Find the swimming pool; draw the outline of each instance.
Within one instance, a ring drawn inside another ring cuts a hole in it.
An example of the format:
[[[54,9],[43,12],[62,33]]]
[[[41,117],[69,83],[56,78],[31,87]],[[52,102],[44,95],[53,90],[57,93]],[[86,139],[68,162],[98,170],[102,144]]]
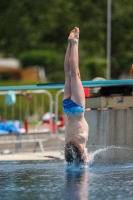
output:
[[[6,161],[0,162],[0,200],[38,200],[101,200],[105,199],[110,200],[114,199],[121,200],[133,200],[133,163],[122,163],[124,164],[114,163],[100,162],[93,162],[92,168],[89,168],[85,170],[78,170],[74,171],[68,169],[63,161],[50,161],[12,161]]]

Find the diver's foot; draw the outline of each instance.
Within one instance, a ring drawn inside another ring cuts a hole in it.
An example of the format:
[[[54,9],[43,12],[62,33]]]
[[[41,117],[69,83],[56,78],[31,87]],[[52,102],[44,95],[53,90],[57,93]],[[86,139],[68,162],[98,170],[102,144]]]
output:
[[[75,27],[70,33],[69,38],[68,36],[68,41],[73,42],[78,41],[79,37],[79,28]]]

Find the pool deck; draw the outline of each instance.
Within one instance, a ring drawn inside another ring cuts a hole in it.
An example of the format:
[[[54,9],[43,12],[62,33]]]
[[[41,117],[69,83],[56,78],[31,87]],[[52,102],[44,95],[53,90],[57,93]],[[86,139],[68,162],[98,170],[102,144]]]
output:
[[[62,155],[61,155],[60,151],[48,151],[44,152],[34,152],[36,153],[30,152],[23,153],[7,154],[5,155],[1,154],[0,157],[0,161],[17,161],[30,160],[28,161],[37,160],[56,160],[54,159],[60,160],[64,160],[64,156]]]

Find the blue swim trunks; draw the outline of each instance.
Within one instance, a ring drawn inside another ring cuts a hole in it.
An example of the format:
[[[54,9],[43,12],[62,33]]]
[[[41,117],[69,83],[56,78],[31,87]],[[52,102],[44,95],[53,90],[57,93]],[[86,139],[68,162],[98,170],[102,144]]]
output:
[[[68,98],[64,100],[62,104],[64,109],[64,112],[67,114],[76,114],[80,113],[85,112],[85,108],[81,106],[80,106],[73,101],[72,102],[71,98]]]

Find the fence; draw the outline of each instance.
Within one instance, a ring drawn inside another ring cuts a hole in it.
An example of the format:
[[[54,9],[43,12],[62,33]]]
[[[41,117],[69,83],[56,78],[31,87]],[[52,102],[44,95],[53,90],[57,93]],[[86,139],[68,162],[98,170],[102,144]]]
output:
[[[15,143],[13,144],[31,143],[36,142],[38,143],[41,150],[42,151],[44,151],[43,145],[43,141],[44,142],[48,141],[51,137],[53,131],[52,130],[52,122],[53,104],[53,100],[52,96],[50,92],[46,90],[33,90],[32,92],[28,93],[29,94],[28,95],[32,95],[32,101],[30,96],[26,96],[27,94],[23,94],[19,91],[14,91],[14,93],[17,97],[16,103],[10,106],[6,105],[5,98],[8,93],[8,91],[4,91],[0,92],[0,97],[3,97],[3,101],[4,101],[3,105],[2,105],[4,113],[3,115],[4,123],[8,121],[9,120],[13,122],[14,123],[16,122],[15,118],[16,119],[24,123],[31,121],[38,121],[38,119],[42,121],[42,117],[44,113],[45,109],[44,108],[44,101],[45,97],[43,96],[47,96],[48,100],[48,107],[47,105],[50,119],[49,117],[49,124],[47,129],[45,128],[40,128],[32,127],[32,129],[28,129],[26,134],[30,134],[31,137],[24,139],[23,140],[23,135],[21,131],[18,135],[20,137],[18,137],[11,135],[13,137],[7,139],[7,134],[5,137],[1,137],[0,144],[10,144]],[[39,105],[41,108],[41,112],[37,115],[38,111],[37,100],[38,102],[37,94],[41,95],[41,105]],[[30,108],[31,104],[33,104],[32,113],[34,117],[35,118],[31,120],[30,113]],[[15,110],[19,111],[16,115]],[[17,109],[14,107],[17,106]],[[26,92],[24,91],[22,92],[24,93]],[[41,133],[41,135],[38,134]],[[25,110],[24,108],[25,105]],[[11,113],[10,115],[8,114]],[[37,117],[34,116],[39,116]]]
[[[102,109],[106,107],[106,110],[93,110],[86,112],[85,116],[87,121],[90,125],[90,135],[89,144],[112,145],[124,145],[128,146],[133,147],[133,133],[131,123],[132,125],[132,108],[129,108],[129,102],[131,107],[133,107],[132,102],[132,96],[128,96],[122,97],[121,96],[115,97],[109,96],[107,97],[97,97],[93,99],[86,99],[87,106],[89,107],[91,104],[90,100],[98,101],[98,106],[101,106]],[[24,86],[20,86],[0,87],[0,91],[7,91],[12,90],[16,91],[29,90],[33,90],[36,94],[38,89],[42,90],[43,89],[48,89],[52,88],[61,89],[56,92],[55,100],[55,121],[56,131],[54,135],[58,141],[62,141],[62,145],[64,141],[64,136],[60,135],[57,127],[58,117],[59,97],[61,93],[62,95],[63,91],[64,84],[42,84],[40,85]],[[13,144],[24,143],[31,143],[35,142],[39,143],[39,148],[40,146],[41,151],[44,151],[43,143],[44,141],[46,145],[53,138],[52,129],[52,116],[50,118],[51,125],[50,123],[50,130],[45,136],[43,132],[41,136],[38,133],[34,135],[30,133],[30,134],[25,135],[25,139],[21,138],[18,139],[14,138],[12,140],[6,139],[1,139],[0,142],[1,145],[10,144],[15,143]],[[121,80],[117,81],[115,80],[113,81],[88,81],[82,82],[84,87],[89,87],[112,86],[110,85],[117,86],[133,86],[133,80]],[[53,101],[51,93],[47,91],[43,90],[42,94],[43,93],[47,94],[49,98],[49,110],[52,115],[53,110]],[[125,139],[120,140],[121,136],[120,131],[123,133],[122,137],[127,139],[125,143]],[[126,133],[122,132],[125,126],[125,132],[128,131],[128,137],[126,137]],[[126,111],[122,111],[122,106],[126,106]],[[118,107],[118,110],[112,109],[110,112],[110,108],[114,107]],[[36,105],[37,99],[35,97],[34,102],[34,108]],[[112,139],[111,134],[112,129],[113,131],[114,139]],[[110,123],[110,119],[116,119],[114,122]],[[21,99],[19,105],[21,109],[22,102]],[[121,128],[125,121],[126,123],[121,131]],[[103,142],[99,143],[101,137]],[[5,117],[8,110],[5,110]],[[115,130],[117,130],[117,134],[114,134]],[[99,108],[96,105],[95,109]],[[15,113],[13,109],[12,114]],[[91,106],[92,110],[94,105]],[[28,105],[27,108],[28,109],[30,105]],[[19,118],[22,118],[21,114]],[[127,119],[126,116],[130,116]],[[116,118],[117,114],[119,117]]]

